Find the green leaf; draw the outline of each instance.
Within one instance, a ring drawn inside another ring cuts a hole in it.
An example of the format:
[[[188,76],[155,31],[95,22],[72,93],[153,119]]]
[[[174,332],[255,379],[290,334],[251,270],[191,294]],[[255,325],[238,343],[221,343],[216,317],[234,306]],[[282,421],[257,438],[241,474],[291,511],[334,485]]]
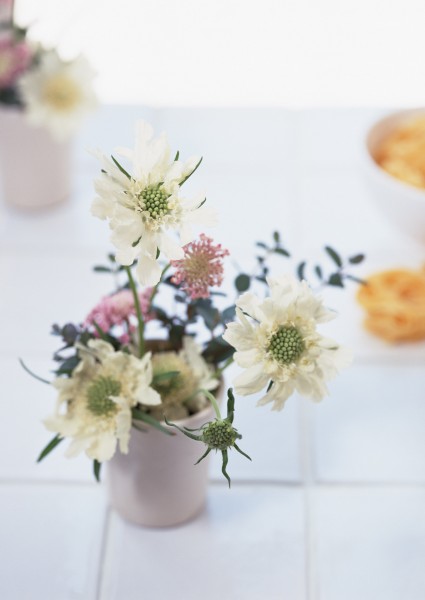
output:
[[[173,347],[181,347],[182,343],[182,339],[185,334],[185,326],[183,325],[172,325],[169,330],[169,340]]]
[[[132,425],[135,429],[143,433],[147,433],[148,431],[149,430],[133,422]]]
[[[152,380],[152,385],[156,385],[165,381],[167,381],[173,378],[178,376],[180,373],[180,371],[168,371],[170,372],[159,373],[155,375],[154,376]]]
[[[272,381],[271,379],[270,381],[267,388],[266,393],[268,393],[272,387],[274,383],[273,379]]]
[[[282,248],[278,247],[280,248],[275,248],[274,251],[276,253],[286,257],[290,257],[290,253],[286,250]]]
[[[251,457],[241,450],[235,442],[233,445],[233,446],[239,453],[247,458],[251,461],[252,461]]]
[[[236,278],[234,282],[236,288],[239,292],[243,292],[249,289],[250,285],[250,277],[246,274],[241,274],[236,277]]]
[[[199,209],[200,208],[206,203],[207,199],[206,196],[203,201],[197,206],[195,210]]]
[[[156,257],[156,259],[158,259],[160,255],[160,250],[157,246]]]
[[[49,385],[51,384],[51,382],[37,375],[28,368],[25,364],[21,358],[18,359],[18,360],[25,371],[34,378],[41,382],[42,382]]]
[[[234,414],[235,400],[232,388],[229,388],[227,394],[228,394],[227,411],[227,415],[226,419],[231,425],[233,422],[234,418]]]
[[[174,161],[178,161],[179,159],[179,151],[177,151],[175,156]]]
[[[208,342],[203,352],[203,356],[208,362],[216,364],[226,360],[234,355],[235,349],[220,336],[215,338]]]
[[[107,333],[103,331],[96,321],[93,321],[93,324],[100,338],[105,341],[109,343],[110,343],[110,337]]]
[[[62,363],[60,367],[55,371],[56,375],[61,375],[63,374],[70,375],[79,363],[80,359],[78,355],[75,355],[68,358],[64,361]]]
[[[210,452],[212,450],[208,446],[206,452],[193,464],[195,465],[199,464]]]
[[[268,246],[263,242],[256,242],[256,246],[257,246],[266,250],[268,250]]]
[[[183,434],[187,437],[196,441],[200,441],[202,440],[201,436],[197,436],[193,434],[188,431],[186,431],[177,425],[169,421],[168,421],[166,417],[164,417],[164,419],[166,423],[169,427],[173,427],[177,429]],[[171,435],[175,435],[173,434],[171,433]]]
[[[102,463],[98,461],[96,460],[97,459],[93,460],[93,471],[95,478],[97,482],[100,482],[100,472],[102,464]]]
[[[38,457],[36,462],[41,462],[60,442],[64,439],[57,434],[47,445],[42,451]]]
[[[113,161],[119,170],[130,180],[132,179],[130,175],[115,158],[111,154],[111,157]]]
[[[229,488],[231,487],[231,480],[226,470],[226,469],[228,462],[228,454],[227,450],[222,450],[222,461],[223,459],[222,466],[222,472],[223,474],[226,478],[228,482]]]
[[[343,288],[344,286],[341,274],[337,273],[333,273],[329,278],[328,283],[329,285]]]
[[[194,168],[191,173],[190,173],[181,181],[179,185],[181,186],[193,175],[200,165],[202,163],[203,157],[201,157],[199,161]]]
[[[315,272],[317,276],[320,280],[323,280],[323,273],[321,267],[318,265],[316,265],[315,268]]]
[[[151,416],[144,412],[136,408],[132,408],[132,415],[133,419],[142,421],[146,423],[168,435],[175,435],[166,428],[157,420]]]
[[[302,281],[304,278],[304,273],[306,265],[306,261],[304,261],[300,263],[297,268],[297,275],[300,281]]]
[[[102,265],[98,265],[93,267],[93,271],[95,272],[102,273],[109,273],[114,272],[109,267],[101,266]]]
[[[278,231],[274,231],[273,233],[273,237],[274,241],[278,244],[280,241],[280,233]]]
[[[367,281],[357,277],[347,274],[346,273],[345,278],[355,282],[362,285],[367,285]]]
[[[365,256],[364,254],[359,254],[354,256],[353,256],[348,259],[350,264],[358,264],[362,262],[364,260]]]
[[[212,303],[201,299],[191,305],[194,307],[198,315],[200,315],[204,321],[207,328],[212,332],[221,321],[221,316],[219,311],[210,304]]]
[[[342,260],[338,253],[332,248],[329,246],[325,246],[325,250],[334,262],[338,267],[342,267]]]
[[[226,323],[233,320],[235,317],[236,306],[234,305],[225,309],[222,313],[222,319],[224,323]]]

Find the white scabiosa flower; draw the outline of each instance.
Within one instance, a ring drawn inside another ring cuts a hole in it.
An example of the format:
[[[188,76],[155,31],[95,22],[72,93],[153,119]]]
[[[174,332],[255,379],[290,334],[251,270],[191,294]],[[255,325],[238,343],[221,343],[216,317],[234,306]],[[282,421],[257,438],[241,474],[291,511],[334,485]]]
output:
[[[169,261],[181,259],[185,256],[182,247],[193,240],[192,225],[213,226],[216,222],[216,213],[204,205],[205,199],[204,193],[189,200],[181,195],[180,187],[196,169],[202,161],[195,157],[185,162],[178,160],[178,153],[173,159],[165,134],[153,139],[153,128],[148,124],[140,120],[137,124],[135,150],[118,149],[116,153],[128,159],[132,163],[131,175],[119,164],[115,158],[109,159],[97,152],[102,168],[102,173],[95,183],[96,197],[92,205],[92,214],[102,219],[107,219],[112,232],[111,240],[117,249],[116,260],[123,265],[131,265],[137,257],[138,261],[137,273],[139,281],[145,285],[155,285],[160,280],[161,268],[157,261],[158,254],[162,251]],[[180,238],[179,242],[170,235],[171,230],[177,232]]]
[[[25,108],[25,114],[29,123],[46,128],[56,140],[62,141],[70,137],[78,128],[83,118],[96,107],[97,101],[93,88],[94,72],[85,58],[81,56],[72,61],[66,62],[62,61],[56,52],[52,50],[40,54],[38,62],[20,78],[19,87]]]
[[[118,440],[121,452],[127,453],[132,419],[131,408],[139,403],[152,406],[160,404],[161,400],[159,394],[151,388],[152,374],[151,355],[147,354],[141,359],[129,354],[115,351],[111,345],[101,340],[90,340],[87,347],[79,346],[80,361],[70,378],[59,377],[52,383],[59,391],[56,413],[44,421],[47,428],[65,438],[70,437],[72,441],[65,455],[71,457],[83,451],[91,458],[100,462],[108,460],[114,455]]]
[[[219,384],[219,380],[215,374],[215,370],[210,363],[209,365],[202,356],[200,347],[196,342],[193,337],[185,336],[183,339],[183,348],[180,353],[186,362],[190,367],[197,381],[197,389],[201,389],[209,391],[215,390]]]
[[[187,336],[183,338],[183,348],[178,352],[172,351],[160,352],[153,355],[152,360],[154,379],[154,387],[161,396],[162,404],[149,412],[160,421],[165,416],[169,419],[179,419],[184,418],[205,408],[209,403],[203,393],[199,393],[200,390],[214,391],[219,385],[219,381],[215,375],[213,366],[207,363],[201,355],[201,349],[192,337]],[[176,372],[175,377],[162,379],[161,376],[170,372]]]
[[[306,282],[299,282],[292,277],[287,276],[279,278],[269,278],[270,296],[262,301],[251,293],[245,293],[238,299],[236,313],[240,321],[228,324],[223,338],[236,349],[234,356],[236,363],[246,370],[234,380],[235,392],[241,395],[247,395],[259,392],[268,385],[266,394],[257,403],[262,405],[273,402],[273,410],[281,410],[285,402],[294,391],[317,400],[322,399],[328,392],[325,381],[334,378],[339,370],[350,363],[350,353],[331,340],[320,335],[316,329],[317,324],[326,322],[334,318],[335,314],[324,307],[321,300],[313,294]]]

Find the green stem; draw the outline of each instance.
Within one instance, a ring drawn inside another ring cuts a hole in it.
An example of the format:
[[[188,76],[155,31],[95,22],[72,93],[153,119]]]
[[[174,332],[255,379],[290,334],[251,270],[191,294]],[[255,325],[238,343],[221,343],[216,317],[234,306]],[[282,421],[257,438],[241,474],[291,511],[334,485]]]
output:
[[[200,390],[207,398],[211,403],[213,407],[216,414],[218,420],[222,422],[222,419],[219,407],[217,402],[216,399],[213,394],[206,390]]]
[[[171,266],[169,262],[163,269],[161,274],[160,279],[156,285],[154,287],[152,293],[150,297],[149,306],[151,308],[154,299],[158,291],[158,288],[163,279],[164,276]]]
[[[133,295],[138,323],[139,349],[139,357],[142,358],[145,352],[144,333],[144,322],[140,304],[140,300],[138,295],[137,290],[132,273],[130,267],[126,266],[125,268],[128,278],[130,287]]]
[[[214,371],[214,376],[216,377],[220,377],[224,370],[234,362],[234,360],[233,356],[228,358],[222,367],[216,369],[215,373]]]

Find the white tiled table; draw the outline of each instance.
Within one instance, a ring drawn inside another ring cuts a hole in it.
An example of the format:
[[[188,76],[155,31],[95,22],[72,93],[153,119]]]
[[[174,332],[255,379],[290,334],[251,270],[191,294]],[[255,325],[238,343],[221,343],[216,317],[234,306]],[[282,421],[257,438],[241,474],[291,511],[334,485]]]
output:
[[[252,464],[237,455],[231,460],[232,491],[221,478],[218,460],[213,461],[208,506],[201,516],[186,526],[165,530],[148,530],[128,525],[108,509],[104,487],[92,482],[90,464],[84,457],[67,462],[60,449],[40,465],[33,464],[37,453],[50,437],[39,421],[53,409],[53,391],[29,378],[20,368],[16,358],[23,355],[37,373],[48,375],[55,339],[48,335],[51,323],[82,319],[98,298],[109,290],[109,278],[92,274],[91,269],[109,250],[107,226],[88,215],[97,165],[84,149],[98,146],[109,152],[117,145],[131,145],[134,119],[142,116],[168,132],[172,144],[184,154],[203,153],[204,164],[190,185],[207,189],[209,200],[220,209],[222,220],[216,235],[242,265],[251,265],[252,241],[266,239],[274,228],[281,229],[288,246],[299,258],[315,256],[326,242],[348,255],[363,250],[369,258],[358,274],[395,266],[420,266],[425,249],[388,225],[375,210],[361,170],[361,139],[366,126],[380,112],[364,110],[201,110],[107,107],[96,116],[78,140],[74,194],[69,204],[36,215],[18,213],[0,204],[0,393],[0,600],[78,599],[125,600],[183,598],[237,600],[424,600],[425,591],[425,343],[393,348],[371,337],[361,328],[361,313],[354,300],[355,287],[326,291],[327,302],[339,310],[340,318],[328,327],[329,334],[353,348],[356,362],[331,385],[331,397],[318,406],[293,397],[281,414],[255,407],[255,397],[238,400],[238,426],[244,435],[244,449],[255,458]]]

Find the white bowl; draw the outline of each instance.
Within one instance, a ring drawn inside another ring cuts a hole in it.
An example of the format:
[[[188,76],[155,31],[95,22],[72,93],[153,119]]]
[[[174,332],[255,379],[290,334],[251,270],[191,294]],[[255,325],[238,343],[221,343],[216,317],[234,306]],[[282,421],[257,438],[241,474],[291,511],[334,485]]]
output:
[[[416,116],[425,116],[425,108],[400,111],[389,115],[374,123],[368,131],[365,142],[365,158],[366,174],[372,189],[373,195],[379,208],[393,223],[406,233],[425,243],[425,190],[415,187],[396,178],[391,175],[378,165],[375,159],[376,153],[381,144],[393,130]]]

